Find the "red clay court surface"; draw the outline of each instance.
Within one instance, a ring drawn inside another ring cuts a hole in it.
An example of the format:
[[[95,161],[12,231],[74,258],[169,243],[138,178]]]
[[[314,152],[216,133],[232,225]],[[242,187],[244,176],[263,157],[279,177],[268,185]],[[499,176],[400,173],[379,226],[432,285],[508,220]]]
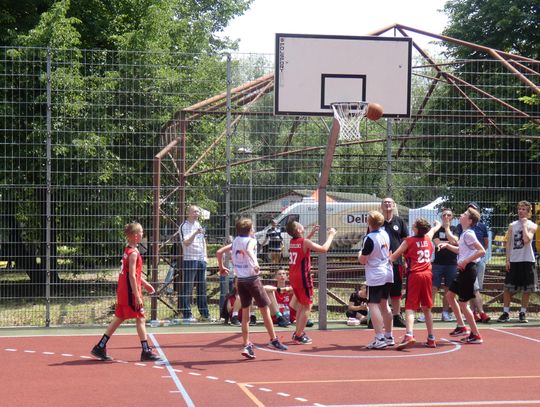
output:
[[[257,347],[255,360],[246,360],[240,355],[241,341],[239,332],[195,333],[155,333],[149,335],[159,352],[167,358],[165,364],[139,363],[140,347],[136,335],[115,335],[107,345],[114,362],[99,362],[88,354],[100,335],[0,337],[1,372],[0,401],[1,406],[186,406],[362,406],[540,406],[540,329],[535,327],[507,326],[492,324],[480,330],[486,343],[479,345],[463,345],[450,341],[448,328],[437,330],[438,349],[424,348],[425,330],[416,330],[416,347],[399,352],[391,348],[383,350],[367,350],[363,346],[372,340],[373,330],[355,329],[311,331],[312,345],[290,345],[288,352],[277,352],[266,349],[267,335],[260,332],[252,333],[252,340]],[[287,344],[292,331],[280,331],[279,335]],[[396,341],[405,332],[401,329],[395,331]]]

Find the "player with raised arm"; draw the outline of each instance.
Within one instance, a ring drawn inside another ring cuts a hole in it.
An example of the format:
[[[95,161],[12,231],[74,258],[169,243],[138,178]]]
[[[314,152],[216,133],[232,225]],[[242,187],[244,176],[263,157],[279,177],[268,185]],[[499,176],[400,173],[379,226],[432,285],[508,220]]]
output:
[[[406,258],[407,274],[405,310],[406,334],[403,338],[402,342],[397,346],[397,350],[401,350],[413,346],[416,342],[413,331],[415,311],[420,308],[422,309],[425,319],[428,335],[425,346],[433,348],[437,346],[436,345],[433,328],[433,320],[431,309],[433,305],[432,294],[432,270],[431,259],[434,249],[432,241],[434,233],[440,228],[441,223],[436,221],[434,227],[430,228],[429,222],[423,218],[418,218],[412,226],[414,236],[406,237],[399,247],[390,257],[390,261],[393,262],[402,255]]]
[[[319,230],[319,226],[315,225],[307,237],[303,237],[305,232],[303,225],[295,221],[287,223],[286,229],[288,234],[292,237],[289,247],[289,277],[291,286],[298,303],[297,313],[296,330],[293,334],[292,340],[298,344],[308,344],[313,341],[305,334],[304,330],[310,315],[312,305],[313,289],[313,281],[311,271],[311,251],[322,253],[326,253],[329,249],[333,239],[336,234],[336,229],[332,228],[328,228],[326,242],[322,246],[309,239]]]

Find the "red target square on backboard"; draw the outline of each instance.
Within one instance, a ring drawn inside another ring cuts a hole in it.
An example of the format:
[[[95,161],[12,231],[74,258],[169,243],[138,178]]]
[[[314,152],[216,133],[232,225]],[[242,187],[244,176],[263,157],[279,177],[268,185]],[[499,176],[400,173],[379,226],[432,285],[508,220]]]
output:
[[[378,103],[384,107],[384,117],[409,117],[411,108],[411,58],[412,42],[411,38],[366,36],[360,37],[296,34],[276,34],[275,87],[275,97],[274,114],[279,115],[333,115],[331,103],[362,101]]]

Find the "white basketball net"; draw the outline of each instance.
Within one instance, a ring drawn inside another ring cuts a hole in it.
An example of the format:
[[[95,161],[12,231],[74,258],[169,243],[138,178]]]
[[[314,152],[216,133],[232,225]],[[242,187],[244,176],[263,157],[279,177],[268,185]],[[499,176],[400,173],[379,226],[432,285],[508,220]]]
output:
[[[367,102],[339,102],[331,104],[334,112],[334,116],[340,126],[339,139],[351,141],[361,139],[360,126],[361,121],[367,112],[368,104]]]

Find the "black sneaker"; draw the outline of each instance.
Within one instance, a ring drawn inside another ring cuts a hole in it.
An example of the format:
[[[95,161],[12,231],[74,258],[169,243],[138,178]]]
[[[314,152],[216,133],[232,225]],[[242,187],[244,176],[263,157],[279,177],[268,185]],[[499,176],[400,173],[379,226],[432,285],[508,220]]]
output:
[[[97,358],[103,361],[108,361],[112,360],[112,357],[108,356],[106,350],[106,348],[100,348],[97,344],[96,347],[95,345],[91,351],[91,354]]]
[[[508,322],[510,320],[509,313],[505,312],[504,311],[498,319],[497,322],[502,322],[500,323]]]
[[[254,344],[250,343],[243,348],[242,355],[243,356],[249,359],[255,359],[256,357],[253,350],[253,345]]]
[[[278,318],[277,316],[277,322],[278,326],[283,327],[288,327],[290,324],[288,320],[284,317],[283,316],[279,316]]]
[[[285,351],[289,348],[287,346],[281,343],[277,337],[276,338],[269,342],[268,347],[271,349],[283,351]]]
[[[402,315],[400,314],[398,314],[393,316],[393,327],[398,327],[405,328],[406,326],[405,322]]]
[[[153,353],[151,348],[150,347],[148,351],[144,351],[144,349],[141,353],[141,359],[140,357],[141,362],[146,361],[161,361],[161,358]]]
[[[255,326],[257,324],[257,320],[255,315],[251,315],[250,318],[249,325],[251,326]]]
[[[236,326],[240,326],[241,324],[237,315],[234,316],[233,315],[230,321],[230,324]]]
[[[304,333],[303,333],[299,336],[298,336],[293,333],[293,338],[292,336],[293,341],[297,344],[311,344],[312,342],[312,340]]]
[[[525,312],[520,312],[519,315],[519,322],[522,323],[528,323],[528,320],[527,320]]]

